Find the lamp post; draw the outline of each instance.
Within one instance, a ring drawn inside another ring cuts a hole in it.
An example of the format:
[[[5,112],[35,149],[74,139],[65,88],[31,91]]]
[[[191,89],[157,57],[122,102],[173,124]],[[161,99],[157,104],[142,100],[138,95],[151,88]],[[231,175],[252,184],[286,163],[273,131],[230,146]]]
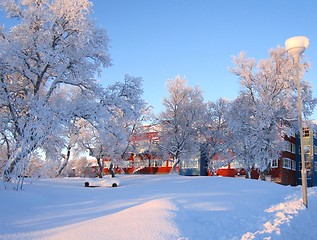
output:
[[[297,84],[298,102],[297,109],[298,107],[299,125],[300,142],[301,156],[302,169],[301,171],[302,183],[302,187],[303,203],[306,207],[307,208],[308,207],[307,194],[307,174],[305,162],[304,148],[303,137],[302,111],[301,93],[300,90],[299,67],[299,60],[301,55],[309,45],[309,41],[307,37],[303,36],[296,36],[286,40],[285,43],[286,50],[293,56],[294,62],[296,66],[296,78]]]

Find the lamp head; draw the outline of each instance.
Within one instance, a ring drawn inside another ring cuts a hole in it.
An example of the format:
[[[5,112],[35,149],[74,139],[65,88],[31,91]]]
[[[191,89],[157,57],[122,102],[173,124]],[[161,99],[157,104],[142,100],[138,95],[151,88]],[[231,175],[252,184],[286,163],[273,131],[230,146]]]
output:
[[[305,50],[309,45],[309,40],[307,37],[303,36],[296,36],[291,38],[290,38],[285,41],[285,47],[287,51],[291,54],[297,62],[300,56]]]

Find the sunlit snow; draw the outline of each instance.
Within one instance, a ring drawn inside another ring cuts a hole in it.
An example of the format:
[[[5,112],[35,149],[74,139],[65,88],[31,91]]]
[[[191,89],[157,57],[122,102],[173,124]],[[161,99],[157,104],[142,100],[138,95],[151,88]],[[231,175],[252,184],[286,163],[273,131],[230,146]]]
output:
[[[170,174],[168,175],[119,175],[120,186],[115,188],[107,187],[84,188],[84,178],[41,179],[30,184],[26,182],[24,191],[17,192],[1,188],[0,193],[1,202],[0,209],[1,214],[0,223],[0,239],[73,239],[79,240],[110,239],[114,240],[127,239],[235,239],[314,239],[317,233],[315,226],[317,218],[317,188],[308,189],[309,208],[307,210],[301,203],[301,186],[296,187],[284,186],[264,181],[236,178],[214,177],[188,177]]]

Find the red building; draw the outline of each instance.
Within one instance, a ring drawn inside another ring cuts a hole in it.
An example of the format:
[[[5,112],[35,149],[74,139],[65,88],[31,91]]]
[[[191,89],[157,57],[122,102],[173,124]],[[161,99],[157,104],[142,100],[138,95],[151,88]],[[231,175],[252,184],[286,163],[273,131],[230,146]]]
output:
[[[157,153],[159,152],[157,148],[158,132],[149,126],[146,126],[144,133],[133,136],[132,140],[135,144],[135,151],[128,154],[126,158],[122,160],[120,166],[115,166],[115,173],[142,174],[165,174],[171,172],[173,163],[172,159],[162,159]],[[285,137],[284,148],[279,159],[274,160],[270,163],[269,170],[263,178],[285,185],[296,185],[296,162],[295,145],[296,141],[295,137]],[[209,169],[209,175],[215,175],[229,177],[241,176],[246,174],[246,172],[236,159],[233,152],[229,151],[227,155],[216,154],[212,159],[212,165]],[[251,171],[251,178],[256,179],[260,178],[260,172],[255,166]],[[104,173],[109,174],[109,167],[110,161],[104,159]]]
[[[281,157],[277,160],[273,160],[271,163],[270,169],[267,175],[271,176],[272,181],[279,183],[283,185],[292,185],[292,186],[296,185],[296,151],[295,153],[296,147],[296,141],[295,137],[285,137],[284,145],[284,149],[281,153]]]
[[[279,159],[273,160],[270,164],[268,172],[266,172],[264,176],[260,176],[260,171],[256,167],[252,167],[250,175],[251,179],[258,179],[263,177],[263,180],[272,181],[284,185],[296,185],[296,152],[295,154],[296,146],[296,141],[295,137],[284,137],[284,148],[281,152],[281,155]],[[217,175],[229,177],[234,177],[240,175],[245,175],[245,170],[238,164],[233,155],[225,158],[217,153],[212,159],[215,162],[219,161],[217,169],[214,171]]]
[[[211,171],[211,175],[214,175],[228,177],[235,177],[240,172],[240,168],[237,163],[235,159],[234,153],[231,151],[226,155],[220,154],[218,153],[213,156],[211,160],[212,164],[211,166],[212,170]]]
[[[173,163],[171,159],[166,160],[161,158],[157,153],[157,147],[156,143],[158,140],[158,132],[154,130],[149,126],[144,126],[145,130],[144,133],[138,134],[133,136],[132,140],[135,146],[135,151],[128,154],[126,158],[121,161],[121,166],[115,166],[116,173],[139,174],[166,174],[171,172]],[[110,161],[105,159],[104,162],[104,173],[109,175],[109,167]]]

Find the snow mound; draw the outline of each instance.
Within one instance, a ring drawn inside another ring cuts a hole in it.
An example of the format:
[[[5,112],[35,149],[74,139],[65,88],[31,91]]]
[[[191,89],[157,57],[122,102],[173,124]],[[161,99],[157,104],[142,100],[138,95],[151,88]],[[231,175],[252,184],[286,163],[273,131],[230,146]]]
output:
[[[170,201],[166,199],[160,199],[149,201],[144,203],[124,210],[115,214],[109,215],[80,223],[54,229],[50,231],[41,239],[50,240],[66,239],[71,240],[82,240],[87,239],[91,240],[108,239],[115,240],[130,239],[143,240],[154,239],[158,240],[169,239],[177,239],[180,234],[173,221],[175,216],[174,211],[177,210],[176,206]]]
[[[266,240],[273,239],[290,239],[294,236],[290,231],[289,226],[292,225],[292,221],[298,217],[302,211],[307,208],[303,205],[301,196],[297,194],[289,196],[285,199],[286,201],[273,206],[263,211],[271,215],[270,220],[264,223],[261,230],[255,231],[254,233],[248,232],[242,236],[242,240],[255,239],[268,239]],[[310,190],[309,195],[312,197],[317,194],[312,189],[308,189]],[[308,226],[307,231],[311,231]]]
[[[118,178],[106,177],[102,177],[104,178],[93,178],[87,179],[86,178],[85,183],[88,182],[89,184],[89,186],[102,187],[118,187],[120,184],[120,182]]]

